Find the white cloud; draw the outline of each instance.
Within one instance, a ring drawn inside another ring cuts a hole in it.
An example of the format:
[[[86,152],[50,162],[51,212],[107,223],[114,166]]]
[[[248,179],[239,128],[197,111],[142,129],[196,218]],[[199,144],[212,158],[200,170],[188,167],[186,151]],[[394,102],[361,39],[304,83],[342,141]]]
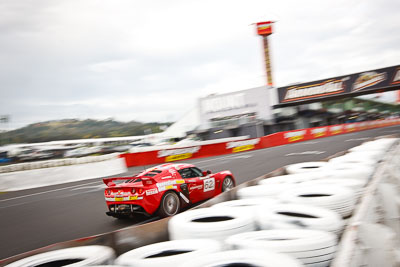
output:
[[[308,81],[398,64],[400,60],[400,51],[397,46],[400,41],[399,16],[400,2],[393,0],[374,1],[352,0],[267,1],[263,0],[239,1],[223,0],[215,1],[173,0],[169,1],[153,0],[149,1],[129,0],[19,0],[3,0],[0,5],[0,108],[0,114],[11,114],[11,128],[42,120],[69,118],[105,118],[112,117],[122,120],[159,121],[177,119],[188,111],[196,102],[197,98],[213,93],[220,93],[260,86],[265,83],[264,61],[260,38],[256,36],[253,23],[264,20],[276,20],[275,32],[271,37],[271,47],[273,74],[276,85],[281,86],[295,82]]]

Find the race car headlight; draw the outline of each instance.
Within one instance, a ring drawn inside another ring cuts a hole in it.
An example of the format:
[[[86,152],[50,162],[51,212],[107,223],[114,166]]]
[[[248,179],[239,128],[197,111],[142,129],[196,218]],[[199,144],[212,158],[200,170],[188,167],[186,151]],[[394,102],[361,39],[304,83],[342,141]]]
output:
[[[135,188],[132,188],[131,192],[133,193],[131,194],[135,194],[136,192]]]
[[[107,189],[106,192],[107,195],[110,195],[111,194],[111,190],[109,189]]]
[[[138,191],[139,194],[143,193],[143,189],[141,188],[139,188]]]

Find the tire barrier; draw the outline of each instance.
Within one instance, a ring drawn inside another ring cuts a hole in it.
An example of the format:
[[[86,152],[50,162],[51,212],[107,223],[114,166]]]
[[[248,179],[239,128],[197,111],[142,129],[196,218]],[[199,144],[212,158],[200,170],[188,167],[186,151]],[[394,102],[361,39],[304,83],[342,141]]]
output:
[[[280,204],[282,205],[264,206],[258,207],[256,211],[256,218],[257,224],[261,230],[278,229],[302,229],[321,230],[331,232],[338,235],[343,231],[344,223],[341,217],[336,212],[323,208],[306,205],[292,204]]]
[[[251,212],[242,212],[238,213],[236,209],[201,208],[187,211],[176,215],[169,220],[168,225],[169,236],[171,240],[201,238],[209,238],[221,241],[234,234],[250,231],[254,231],[256,228],[254,217]]]
[[[295,185],[289,184],[275,184],[273,185],[258,185],[247,187],[242,188],[238,190],[237,189],[236,195],[238,199],[259,198],[273,198],[277,196],[283,192],[284,191],[289,189],[293,187]]]
[[[279,196],[282,202],[289,203],[304,204],[313,206],[317,206],[329,209],[337,212],[344,218],[348,217],[352,212],[355,206],[356,200],[353,190],[342,186],[326,185],[315,185],[313,186],[300,186],[296,188],[292,188],[287,190]]]
[[[361,157],[357,157],[356,155],[348,153],[342,156],[333,158],[329,160],[329,163],[334,164],[355,164],[359,165],[370,166],[374,169],[377,163],[375,160],[371,160],[370,158]]]
[[[397,138],[383,138],[372,141],[364,142],[364,143],[358,146],[349,149],[350,152],[356,152],[375,151],[375,150],[382,151],[386,151],[390,149],[390,147],[394,145],[397,140]]]
[[[177,266],[183,262],[191,260],[195,257],[203,257],[208,254],[218,252],[222,250],[222,244],[216,240],[208,239],[189,239],[185,240],[177,240],[157,243],[141,247],[127,252],[121,255],[115,260],[115,264],[124,266],[147,267],[170,266]]]
[[[67,248],[58,250],[51,251],[44,253],[39,254],[19,260],[10,264],[6,265],[6,267],[15,267],[38,266],[70,266],[76,267],[96,265],[107,265],[113,262],[115,257],[115,253],[113,249],[109,247],[103,246],[94,245],[92,246],[87,246]]]
[[[321,267],[329,266],[334,256],[337,246],[337,238],[334,234],[324,231],[300,229],[286,229],[284,230],[267,230],[243,233],[228,238],[225,242],[231,249],[246,249],[271,250],[281,253],[284,253],[296,258],[304,264],[304,266]]]
[[[324,167],[325,169],[328,165],[328,162],[318,161],[316,162],[305,162],[294,164],[290,164],[292,165],[285,166],[286,172],[289,174],[298,174],[302,173],[313,172],[324,171]]]
[[[297,184],[309,181],[318,180],[324,178],[326,174],[325,174],[321,172],[309,172],[307,173],[289,174],[287,175],[277,176],[261,180],[257,183],[260,185],[269,185],[284,184],[288,184],[292,185],[293,184]]]
[[[279,200],[271,198],[246,198],[248,199],[243,199],[227,201],[221,202],[216,204],[211,207],[216,208],[234,208],[245,209],[254,211],[260,206],[268,206],[275,205],[279,203]]]
[[[325,178],[329,179],[330,178],[334,179],[338,178],[345,179],[358,179],[365,182],[368,182],[374,172],[374,168],[363,164],[335,164],[329,171],[325,173]],[[350,169],[350,165],[352,166],[352,169]]]
[[[212,267],[242,266],[273,267],[279,267],[283,266],[288,267],[299,267],[303,266],[300,261],[299,261],[294,258],[284,254],[271,251],[250,249],[244,249],[242,250],[233,250],[220,252],[206,255],[202,257],[197,257],[182,263],[182,264],[177,267],[205,267],[203,266]]]
[[[386,151],[381,151],[376,150],[372,151],[364,151],[350,152],[347,154],[345,154],[349,157],[360,158],[365,159],[365,161],[379,162],[382,159],[385,152]]]
[[[363,194],[364,188],[367,182],[368,181],[360,179],[344,178],[326,178],[328,179],[323,179],[308,181],[301,184],[305,186],[311,185],[309,186],[316,185],[336,185],[346,187],[351,189],[354,191],[357,201],[362,194]]]

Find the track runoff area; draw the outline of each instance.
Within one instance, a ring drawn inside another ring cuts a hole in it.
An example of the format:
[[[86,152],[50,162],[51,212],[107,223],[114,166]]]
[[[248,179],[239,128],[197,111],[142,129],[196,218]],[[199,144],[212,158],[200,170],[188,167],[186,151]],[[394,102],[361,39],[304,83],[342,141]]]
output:
[[[45,246],[60,242],[101,234],[137,224],[141,224],[158,219],[141,216],[130,220],[119,220],[106,216],[106,206],[103,193],[105,186],[100,178],[83,181],[20,191],[0,194],[0,225],[2,232],[0,246],[0,259],[2,259]],[[231,170],[235,176],[238,184],[251,180],[286,165],[300,162],[321,160],[352,147],[359,145],[370,138],[399,133],[400,125],[397,125],[323,138],[291,144],[235,154],[184,161],[195,165],[204,170],[210,170],[214,172],[226,170]],[[128,168],[128,172],[117,176],[137,173],[150,166]]]

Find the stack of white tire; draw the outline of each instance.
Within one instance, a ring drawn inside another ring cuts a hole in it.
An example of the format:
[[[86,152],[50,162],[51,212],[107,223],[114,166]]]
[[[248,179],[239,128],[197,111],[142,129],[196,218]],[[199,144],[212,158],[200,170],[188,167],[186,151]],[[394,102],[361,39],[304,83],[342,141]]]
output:
[[[113,263],[115,258],[115,253],[113,249],[109,247],[103,246],[94,245],[92,246],[86,246],[67,248],[34,255],[14,262],[5,266],[10,267],[15,267],[38,266],[65,266],[78,267],[98,265],[108,265]]]
[[[223,209],[226,208],[239,208],[238,212],[241,212],[241,210],[245,210],[249,211],[256,212],[259,207],[262,206],[272,206],[280,203],[281,202],[277,199],[272,198],[268,198],[264,197],[266,198],[251,198],[234,200],[222,202],[216,204],[211,207]]]
[[[271,186],[279,184],[289,185],[294,186],[292,185],[297,185],[306,182],[311,181],[318,180],[322,178],[322,174],[318,172],[310,172],[308,173],[304,173],[292,174],[277,176],[266,179],[264,179],[258,182],[259,185],[267,185]]]
[[[350,216],[355,206],[356,202],[356,196],[354,191],[349,188],[341,186],[333,185],[329,184],[329,185],[320,184],[318,185],[308,185],[290,189],[283,193],[279,197],[283,203],[294,203],[307,205],[312,206],[316,206],[334,211],[341,215],[344,218]]]
[[[260,198],[275,198],[284,191],[290,188],[294,187],[294,184],[288,183],[286,184],[274,184],[273,186],[267,185],[258,185],[247,187],[242,188],[237,191],[236,195],[238,199]]]
[[[179,266],[184,267],[189,266],[193,267],[214,266],[228,266],[232,264],[247,266],[274,267],[278,266],[297,267],[303,266],[300,262],[294,258],[287,255],[271,251],[253,249],[249,249],[228,251],[223,251],[223,243],[210,239],[187,239],[181,240],[168,241],[149,245],[129,251],[116,258],[115,263],[122,266],[147,267],[170,266]]]
[[[181,213],[171,218],[168,224],[169,235],[171,240],[203,238],[210,238],[222,241],[234,234],[256,230],[256,225],[253,213],[249,211],[238,212],[236,208],[203,208],[201,209],[196,209]]]
[[[326,209],[307,205],[291,204],[279,204],[281,205],[265,206],[259,206],[256,212],[256,222],[260,230],[279,229],[310,229],[327,231],[337,235],[341,233],[344,227],[344,223],[341,217],[336,212]]]
[[[183,262],[185,262],[197,257],[203,257],[210,254],[222,251],[222,243],[212,239],[187,239],[183,240],[176,240],[157,243],[137,248],[127,252],[121,255],[115,260],[115,264],[124,266],[147,267],[170,266],[178,266]]]
[[[328,232],[314,230],[296,229],[286,229],[284,230],[270,230],[250,232],[236,235],[231,237],[226,240],[226,244],[233,249],[255,249],[269,251],[273,251],[286,254],[301,261],[304,266],[315,267],[329,266],[334,256],[337,245],[337,238],[335,235]],[[286,266],[284,265],[276,265],[279,266]]]

